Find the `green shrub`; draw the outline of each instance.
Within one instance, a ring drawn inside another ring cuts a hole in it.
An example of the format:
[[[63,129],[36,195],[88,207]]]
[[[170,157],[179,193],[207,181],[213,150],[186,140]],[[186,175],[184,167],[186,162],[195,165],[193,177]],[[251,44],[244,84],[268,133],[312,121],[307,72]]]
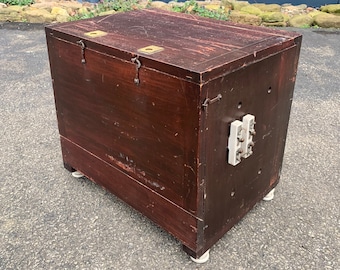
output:
[[[184,13],[188,13],[193,14],[204,17],[216,19],[221,20],[228,20],[228,15],[222,7],[219,9],[215,10],[211,10],[207,9],[203,6],[198,5],[198,4],[195,0],[191,0],[186,2],[183,6],[178,6],[174,5],[172,8],[172,11]]]
[[[96,4],[92,10],[86,13],[82,14],[77,14],[71,17],[70,16],[70,21],[73,21],[83,19],[92,18],[97,16],[101,13],[112,10],[118,12],[123,12],[138,8],[138,0],[102,0]]]
[[[15,5],[24,6],[29,5],[34,3],[34,0],[0,0],[0,3],[3,3],[9,5]]]

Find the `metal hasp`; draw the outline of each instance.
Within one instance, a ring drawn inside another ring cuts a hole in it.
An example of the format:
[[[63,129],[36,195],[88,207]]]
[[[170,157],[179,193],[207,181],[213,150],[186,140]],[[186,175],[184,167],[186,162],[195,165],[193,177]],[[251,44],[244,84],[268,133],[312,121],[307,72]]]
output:
[[[81,49],[81,63],[84,64],[86,63],[85,56],[85,50],[86,46],[83,40],[78,40],[80,41],[75,42],[80,45]]]
[[[235,166],[241,162],[241,158],[248,158],[253,153],[252,149],[254,145],[253,138],[256,134],[255,129],[255,116],[251,115],[252,114],[247,114],[242,118],[242,122],[238,120],[232,121],[230,128],[230,133],[228,141],[228,148],[229,152],[228,157],[228,163]]]
[[[133,58],[132,57],[131,61],[136,64],[136,74],[134,79],[134,83],[137,85],[141,84],[140,83],[139,76],[139,70],[141,66],[141,63],[139,59],[138,60],[138,56],[137,56]]]

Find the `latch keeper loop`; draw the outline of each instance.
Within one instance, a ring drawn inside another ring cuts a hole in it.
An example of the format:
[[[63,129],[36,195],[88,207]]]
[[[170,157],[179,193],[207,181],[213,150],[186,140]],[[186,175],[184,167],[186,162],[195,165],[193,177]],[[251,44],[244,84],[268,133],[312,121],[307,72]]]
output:
[[[84,64],[86,63],[85,56],[85,50],[86,46],[83,40],[78,40],[80,41],[75,42],[80,45],[81,49],[81,63]]]
[[[138,56],[134,57],[131,60],[132,62],[136,64],[136,75],[134,79],[134,83],[137,85],[141,84],[140,83],[139,76],[139,70],[141,67],[141,63],[139,59],[138,60]]]
[[[211,98],[206,98],[202,104],[202,108],[203,110],[207,108],[209,104],[211,104],[222,99],[222,95],[220,94],[218,94],[215,98],[209,99]]]

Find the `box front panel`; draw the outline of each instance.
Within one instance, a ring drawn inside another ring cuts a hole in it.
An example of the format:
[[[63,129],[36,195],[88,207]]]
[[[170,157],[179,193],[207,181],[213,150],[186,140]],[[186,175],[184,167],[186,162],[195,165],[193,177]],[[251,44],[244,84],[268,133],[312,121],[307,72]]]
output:
[[[64,137],[131,176],[161,195],[193,213],[196,211],[196,166],[199,104],[198,106],[199,87],[193,84],[159,72],[141,67],[138,71],[140,82],[138,86],[133,82],[137,75],[135,63],[125,61],[88,49],[82,55],[80,46],[54,38],[48,38],[49,50],[53,83],[55,94],[57,113],[60,134]],[[86,58],[86,63],[81,63],[82,56]]]
[[[250,210],[279,180],[291,104],[295,80],[298,48],[294,46],[289,49],[241,69],[214,81],[207,85],[208,96],[212,98],[221,93],[222,100],[208,105],[205,111],[206,125],[204,136],[206,143],[204,151],[205,161],[205,189],[204,210],[205,224],[204,229],[205,241],[208,246],[215,242]],[[237,165],[228,164],[228,157],[231,153],[228,149],[228,142],[231,131],[231,123],[236,120],[236,124],[245,123],[247,114],[253,115],[255,119],[255,132],[253,136],[253,143],[252,152],[248,157],[244,156]]]

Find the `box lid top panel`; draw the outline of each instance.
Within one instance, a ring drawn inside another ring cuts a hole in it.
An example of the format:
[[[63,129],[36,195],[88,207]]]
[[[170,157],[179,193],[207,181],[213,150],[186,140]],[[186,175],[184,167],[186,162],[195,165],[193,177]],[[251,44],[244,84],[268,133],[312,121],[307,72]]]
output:
[[[143,66],[152,68],[199,83],[203,83],[211,79],[222,75],[284,49],[295,45],[297,39],[300,35],[292,32],[235,24],[229,22],[203,18],[191,15],[152,9],[144,9],[89,19],[48,26],[45,31],[56,37],[76,43],[80,39],[86,41],[87,47],[130,61],[132,57],[138,56]]]

